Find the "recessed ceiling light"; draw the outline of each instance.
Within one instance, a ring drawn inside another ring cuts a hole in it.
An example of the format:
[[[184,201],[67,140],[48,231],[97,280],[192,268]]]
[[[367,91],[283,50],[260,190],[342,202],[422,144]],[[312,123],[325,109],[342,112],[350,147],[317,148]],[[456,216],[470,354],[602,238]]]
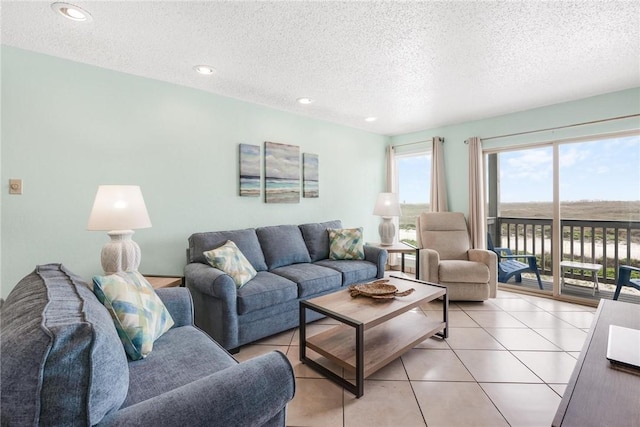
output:
[[[310,104],[314,102],[314,100],[310,98],[298,98],[297,101],[298,103],[306,105]]]
[[[88,22],[92,21],[92,17],[90,13],[79,7],[68,3],[61,2],[51,3],[52,10],[71,20],[79,22]]]
[[[368,117],[364,119],[365,121],[369,122],[373,122],[377,120],[377,117]]]
[[[215,72],[214,68],[208,65],[197,65],[193,67],[195,71],[203,75],[211,75]]]

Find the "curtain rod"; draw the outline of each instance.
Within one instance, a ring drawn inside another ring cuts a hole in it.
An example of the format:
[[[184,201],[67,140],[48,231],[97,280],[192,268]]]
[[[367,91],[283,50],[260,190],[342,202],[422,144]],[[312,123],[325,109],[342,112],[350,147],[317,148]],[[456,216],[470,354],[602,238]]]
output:
[[[548,128],[537,130],[520,132],[516,133],[494,136],[486,138],[479,138],[483,141],[508,137],[524,135],[542,132],[569,128],[599,123],[624,119],[635,117],[639,117],[640,114],[633,114],[629,115],[603,119],[580,123],[562,126]],[[467,145],[467,139],[463,142]]]
[[[392,145],[391,147],[393,148],[398,147],[413,145],[418,144],[427,143],[432,141],[432,139],[427,140],[419,141],[409,143]],[[442,143],[446,142],[444,138],[440,138]]]

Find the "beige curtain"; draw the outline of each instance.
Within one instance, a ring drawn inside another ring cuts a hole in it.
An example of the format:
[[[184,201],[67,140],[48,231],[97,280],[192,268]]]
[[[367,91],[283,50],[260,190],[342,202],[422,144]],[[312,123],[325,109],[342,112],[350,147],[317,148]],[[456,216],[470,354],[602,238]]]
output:
[[[395,151],[393,146],[387,146],[387,157],[386,180],[386,192],[398,193],[398,186],[396,170]],[[399,255],[394,253],[395,254],[389,254],[388,263],[391,266],[395,266],[400,264],[400,259]],[[399,242],[399,218],[395,217],[392,220],[396,230],[396,234],[394,238],[394,243]]]
[[[484,181],[483,160],[481,140],[477,137],[472,137],[467,140],[469,147],[469,214],[468,218],[472,247],[478,249],[486,249],[486,229],[484,191],[485,186]]]
[[[432,141],[432,157],[431,180],[430,207],[432,212],[444,212],[448,211],[448,206],[446,190],[446,182],[444,170],[443,147],[443,140],[439,137],[434,137]]]

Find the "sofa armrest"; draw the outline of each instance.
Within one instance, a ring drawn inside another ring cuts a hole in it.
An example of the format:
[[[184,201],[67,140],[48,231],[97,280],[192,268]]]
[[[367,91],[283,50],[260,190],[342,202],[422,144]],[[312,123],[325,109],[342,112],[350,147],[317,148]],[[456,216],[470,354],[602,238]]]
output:
[[[160,288],[155,290],[157,294],[164,304],[169,312],[174,322],[174,327],[193,325],[194,316],[192,299],[191,294],[188,289],[181,287],[175,287],[171,288]]]
[[[153,398],[111,413],[100,422],[98,426],[186,425],[193,426],[259,426],[268,422],[284,409],[295,393],[295,380],[293,370],[286,356],[279,352],[274,351],[220,371]]]
[[[497,255],[494,251],[479,249],[470,249],[468,252],[468,256],[470,261],[474,261],[484,263],[489,269],[490,277],[489,275],[490,298],[495,298],[497,294]]]
[[[439,265],[440,261],[438,252],[434,250],[430,249],[423,248],[419,250],[419,258],[418,262],[420,263],[420,277],[417,279],[421,280],[434,283],[439,283]]]
[[[388,257],[388,253],[386,249],[376,247],[368,245],[364,245],[365,260],[376,264],[377,268],[377,278],[379,279],[384,277],[386,263]]]
[[[208,265],[200,263],[190,263],[185,266],[185,285],[190,288],[193,288],[204,294],[221,299],[231,299],[235,300],[236,296],[236,287],[235,283],[231,277],[222,271],[218,269]]]

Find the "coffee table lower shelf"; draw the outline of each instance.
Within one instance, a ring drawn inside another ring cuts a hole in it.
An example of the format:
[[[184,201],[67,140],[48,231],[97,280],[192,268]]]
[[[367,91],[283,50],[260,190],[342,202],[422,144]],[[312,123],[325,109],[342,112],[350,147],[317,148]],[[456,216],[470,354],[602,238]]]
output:
[[[364,349],[363,372],[365,378],[369,376],[417,345],[445,328],[445,322],[430,320],[420,313],[409,312],[390,320],[370,330],[365,332]],[[357,366],[356,341],[353,327],[341,325],[308,338],[305,346],[355,374]]]

